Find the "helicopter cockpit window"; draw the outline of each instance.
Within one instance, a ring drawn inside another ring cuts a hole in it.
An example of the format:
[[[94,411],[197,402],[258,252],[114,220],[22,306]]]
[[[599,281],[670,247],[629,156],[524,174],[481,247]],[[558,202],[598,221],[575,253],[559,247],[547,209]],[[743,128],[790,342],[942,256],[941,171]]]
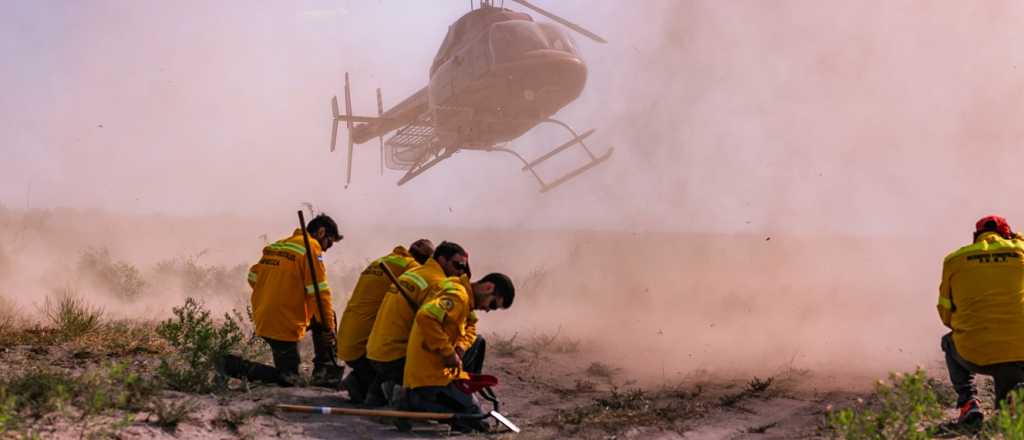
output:
[[[494,62],[498,64],[517,60],[524,54],[531,51],[551,48],[545,34],[537,24],[533,22],[514,20],[494,24],[491,29],[490,41]]]
[[[549,48],[577,55],[576,45],[570,35],[554,24],[548,23],[539,23],[538,25],[545,35],[549,44]]]

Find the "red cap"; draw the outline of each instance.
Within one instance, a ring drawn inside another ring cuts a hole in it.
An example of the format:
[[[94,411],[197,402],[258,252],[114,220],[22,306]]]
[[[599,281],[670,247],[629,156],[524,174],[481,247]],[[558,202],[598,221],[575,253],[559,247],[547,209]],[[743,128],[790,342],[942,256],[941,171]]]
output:
[[[991,231],[999,233],[1003,237],[1008,239],[1012,237],[1013,233],[1006,219],[1000,216],[990,215],[977,220],[975,234],[976,236],[983,232]]]

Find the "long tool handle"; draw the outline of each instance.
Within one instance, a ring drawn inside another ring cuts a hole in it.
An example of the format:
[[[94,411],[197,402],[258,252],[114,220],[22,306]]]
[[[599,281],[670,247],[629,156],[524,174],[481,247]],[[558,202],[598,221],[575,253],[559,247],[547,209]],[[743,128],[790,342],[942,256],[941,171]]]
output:
[[[453,413],[416,412],[406,411],[351,408],[325,407],[283,404],[278,404],[275,408],[287,412],[293,412],[332,415],[346,415],[380,417],[392,417],[409,419],[432,420],[448,420],[457,416]]]
[[[300,228],[302,232],[307,258],[307,264],[309,267],[314,293],[315,299],[320,316],[322,322],[320,324],[327,329],[330,334],[334,335],[334,329],[326,321],[326,317],[321,300],[318,278],[306,227],[303,212],[299,209],[298,214],[300,224]]]
[[[418,310],[419,306],[412,300],[411,295],[399,282],[397,278],[387,265],[383,261],[378,263],[379,266],[390,280],[396,287],[408,304],[414,313]]]

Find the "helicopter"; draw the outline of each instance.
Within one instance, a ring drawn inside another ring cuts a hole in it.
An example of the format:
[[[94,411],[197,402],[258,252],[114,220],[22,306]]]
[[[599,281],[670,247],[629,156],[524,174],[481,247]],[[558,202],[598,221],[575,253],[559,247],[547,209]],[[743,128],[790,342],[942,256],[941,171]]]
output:
[[[349,74],[345,74],[344,100],[346,113],[340,113],[337,96],[331,99],[333,119],[331,138],[331,152],[336,148],[339,123],[345,122],[348,133],[346,189],[351,182],[354,145],[379,139],[381,175],[385,167],[406,172],[396,183],[402,185],[461,150],[501,152],[516,156],[540,184],[540,192],[546,192],[608,160],[614,149],[597,156],[584,142],[595,130],[578,133],[567,124],[551,117],[581,94],[587,77],[587,68],[573,39],[561,28],[552,23],[535,22],[529,14],[495,5],[495,0],[481,0],[476,8],[470,0],[470,11],[452,24],[430,67],[428,84],[391,108],[384,111],[381,90],[377,88],[377,116],[355,116],[352,110]],[[530,161],[507,146],[509,142],[544,123],[563,127],[571,139]],[[587,154],[586,163],[553,180],[543,180],[536,167],[576,144]],[[523,0],[512,0],[531,10],[599,43],[607,43],[600,36]]]

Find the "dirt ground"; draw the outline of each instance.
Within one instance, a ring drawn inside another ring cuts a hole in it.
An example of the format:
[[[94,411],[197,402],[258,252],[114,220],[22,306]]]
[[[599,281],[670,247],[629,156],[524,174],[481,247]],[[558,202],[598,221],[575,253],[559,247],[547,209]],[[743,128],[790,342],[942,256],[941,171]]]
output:
[[[787,369],[769,377],[725,378],[699,372],[677,382],[644,387],[624,376],[616,366],[596,361],[585,362],[593,354],[562,346],[540,353],[528,345],[518,345],[498,335],[491,335],[497,348],[491,350],[487,370],[503,380],[496,390],[502,402],[501,412],[523,429],[518,436],[498,427],[493,438],[547,439],[564,438],[649,438],[662,439],[823,438],[822,425],[826,407],[846,405],[865,394],[811,387],[825,379],[805,370]],[[481,435],[452,435],[445,424],[421,423],[410,433],[401,433],[387,421],[360,417],[296,414],[268,410],[274,404],[287,403],[320,406],[348,406],[342,394],[321,387],[285,388],[242,384],[234,380],[231,391],[217,395],[190,395],[163,390],[161,399],[171,402],[192,401],[194,408],[188,417],[174,429],[160,428],[148,411],[124,415],[132,420],[126,426],[104,436],[128,439],[161,438],[223,439],[228,438],[276,438],[319,439],[350,438],[383,439],[477,437]],[[107,354],[90,352],[87,347],[67,345],[50,347],[18,346],[0,350],[0,366],[9,372],[44,363],[68,370],[81,370],[110,360]],[[77,422],[71,417],[55,414],[36,425],[35,433],[44,438],[77,438],[98,436],[98,426],[114,423],[114,418]],[[120,359],[142,368],[158,363],[156,354],[136,353]],[[232,426],[225,422],[230,411],[245,415]]]

